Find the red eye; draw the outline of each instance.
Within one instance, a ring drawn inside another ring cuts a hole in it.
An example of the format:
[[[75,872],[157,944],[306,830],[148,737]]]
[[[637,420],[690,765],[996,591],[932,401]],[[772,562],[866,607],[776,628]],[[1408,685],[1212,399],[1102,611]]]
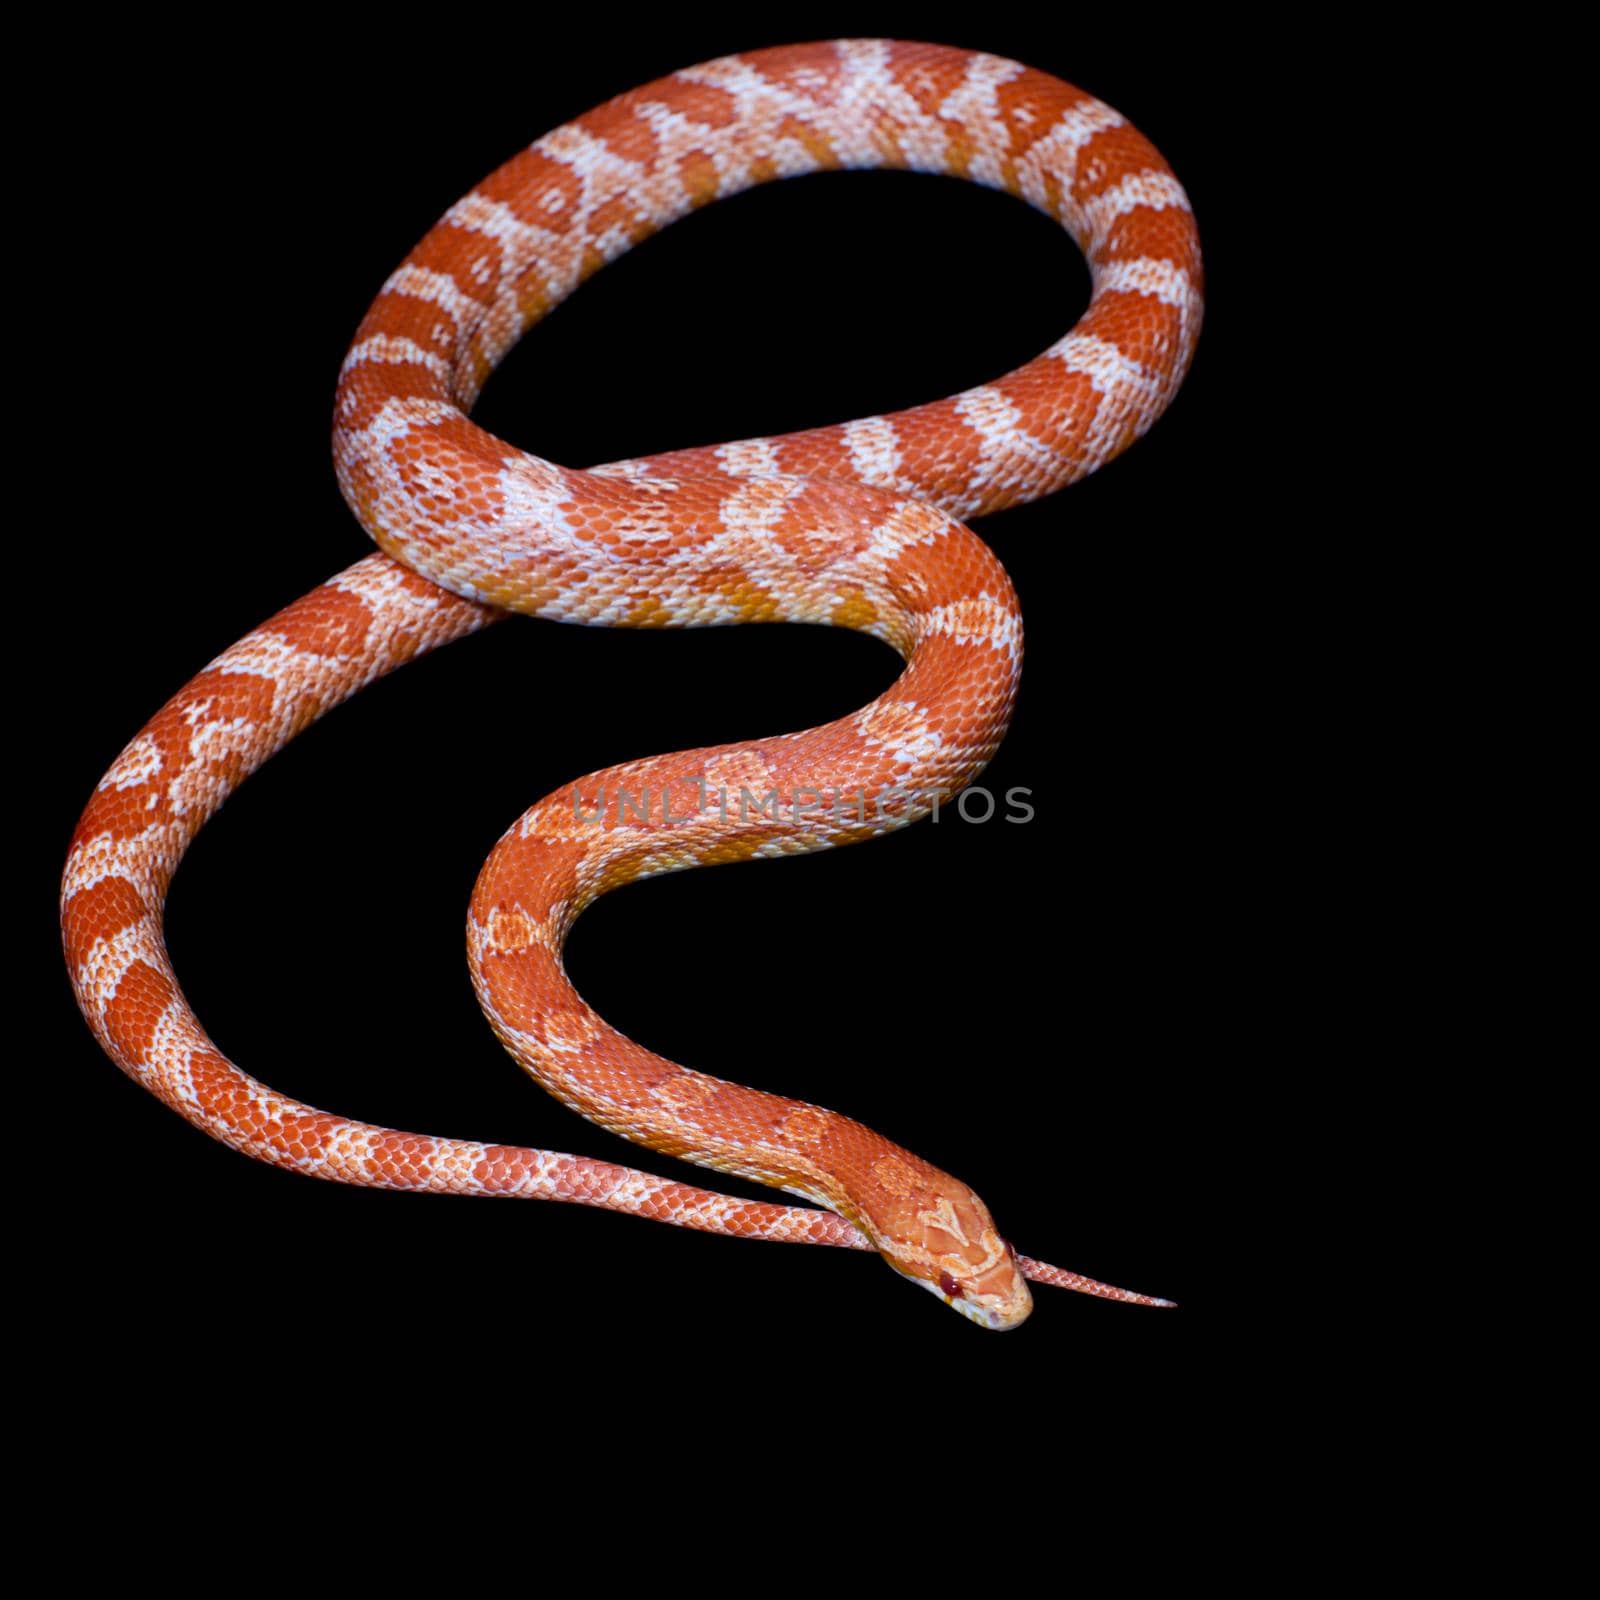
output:
[[[952,1276],[948,1271],[942,1271],[939,1280],[941,1291],[947,1296],[954,1299],[964,1298],[964,1289]]]

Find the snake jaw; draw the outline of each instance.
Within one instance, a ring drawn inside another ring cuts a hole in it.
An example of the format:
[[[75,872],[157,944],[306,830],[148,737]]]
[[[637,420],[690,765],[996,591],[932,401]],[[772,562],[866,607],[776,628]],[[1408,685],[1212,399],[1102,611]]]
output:
[[[1032,1314],[1033,1300],[1025,1280],[1019,1276],[1015,1284],[1002,1294],[979,1297],[969,1294],[959,1298],[943,1296],[948,1304],[972,1321],[992,1331],[1008,1331],[1020,1326]]]
[[[909,1271],[890,1257],[890,1264],[904,1277],[935,1295],[969,1321],[992,1331],[1008,1331],[1021,1325],[1033,1311],[1033,1299],[1025,1279],[1007,1258],[1002,1269],[996,1269],[977,1281],[956,1282],[948,1271],[942,1271],[936,1279]],[[991,1288],[979,1286],[993,1279]]]

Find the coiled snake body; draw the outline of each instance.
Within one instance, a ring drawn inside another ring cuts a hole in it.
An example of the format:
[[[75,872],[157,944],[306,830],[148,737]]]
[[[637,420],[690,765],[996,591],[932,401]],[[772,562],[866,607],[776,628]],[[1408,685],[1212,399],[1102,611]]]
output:
[[[574,919],[601,893],[636,878],[691,866],[836,846],[913,822],[980,772],[1006,732],[1020,668],[1021,616],[1005,570],[959,520],[1048,493],[1100,467],[1152,424],[1186,373],[1202,317],[1198,239],[1186,196],[1156,150],[1109,107],[1042,73],[981,53],[899,41],[851,40],[765,50],[705,63],[625,94],[536,141],[453,207],[384,285],[345,359],[336,399],[335,460],[345,498],[381,548],[244,637],[183,688],[130,743],[101,781],[76,830],[61,891],[65,952],[80,1005],[101,1044],[122,1069],[205,1132],[258,1159],[348,1184],[575,1201],[734,1236],[869,1248],[982,1326],[1013,1327],[1029,1313],[1028,1278],[1149,1305],[1162,1303],[1017,1256],[969,1188],[845,1116],[678,1067],[618,1034],[587,1006],[565,977],[560,950]],[[907,663],[894,685],[856,714],[805,732],[645,759],[593,774],[537,803],[500,841],[477,881],[467,927],[473,984],[494,1031],[526,1071],[584,1117],[641,1144],[814,1201],[828,1210],[736,1199],[586,1157],[397,1132],[307,1107],[260,1084],[217,1051],[182,997],[162,939],[164,897],[185,847],[234,786],[311,721],[387,671],[513,611],[595,625],[657,627],[781,620],[845,625],[883,638]],[[775,177],[865,166],[951,173],[1022,196],[1072,233],[1092,269],[1092,302],[1074,329],[1020,370],[937,404],[799,433],[571,471],[504,445],[467,420],[481,385],[524,330],[608,259],[703,203]]]

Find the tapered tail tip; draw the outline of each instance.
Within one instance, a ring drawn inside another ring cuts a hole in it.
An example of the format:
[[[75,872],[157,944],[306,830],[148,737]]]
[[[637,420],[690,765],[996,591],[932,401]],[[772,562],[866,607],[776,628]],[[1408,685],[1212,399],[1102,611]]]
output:
[[[1019,1254],[1016,1261],[1029,1280],[1097,1297],[1120,1301],[1124,1303],[1163,1308],[1176,1308],[1177,1301],[1141,1294],[1074,1273]]]

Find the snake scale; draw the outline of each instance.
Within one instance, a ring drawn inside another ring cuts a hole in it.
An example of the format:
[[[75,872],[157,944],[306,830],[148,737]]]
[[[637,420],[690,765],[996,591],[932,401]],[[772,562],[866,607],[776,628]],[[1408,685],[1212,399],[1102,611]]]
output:
[[[334,455],[343,496],[380,548],[242,638],[181,689],[120,754],[95,791],[75,832],[61,890],[64,950],[82,1013],[116,1065],[200,1129],[252,1158],[345,1184],[578,1202],[732,1236],[870,1249],[980,1326],[1012,1328],[1030,1313],[1029,1279],[1141,1304],[1168,1304],[1018,1256],[970,1188],[845,1116],[667,1062],[606,1025],[567,981],[561,950],[576,917],[607,890],[654,873],[837,846],[912,823],[980,773],[1007,730],[1022,661],[1020,608],[1001,563],[960,521],[1047,494],[1094,471],[1152,426],[1189,369],[1202,314],[1199,240],[1186,195],[1157,151],[1111,108],[1057,79],[993,55],[929,44],[856,38],[759,50],[703,63],[623,94],[533,142],[452,207],[383,286],[343,362],[335,404]],[[496,845],[471,896],[467,944],[474,988],[494,1032],[521,1066],[572,1110],[647,1148],[763,1183],[826,1209],[732,1198],[589,1157],[394,1131],[312,1108],[273,1091],[221,1055],[183,998],[163,942],[163,902],[185,848],[234,787],[308,724],[386,672],[514,612],[607,627],[682,627],[779,620],[845,626],[881,638],[905,660],[893,686],[853,715],[807,731],[632,761],[585,777],[534,805]],[[485,381],[522,333],[608,260],[705,203],[773,179],[843,167],[948,173],[1019,196],[1066,228],[1088,259],[1092,299],[1074,328],[1021,369],[938,403],[834,426],[570,470],[498,442],[467,416]]]

